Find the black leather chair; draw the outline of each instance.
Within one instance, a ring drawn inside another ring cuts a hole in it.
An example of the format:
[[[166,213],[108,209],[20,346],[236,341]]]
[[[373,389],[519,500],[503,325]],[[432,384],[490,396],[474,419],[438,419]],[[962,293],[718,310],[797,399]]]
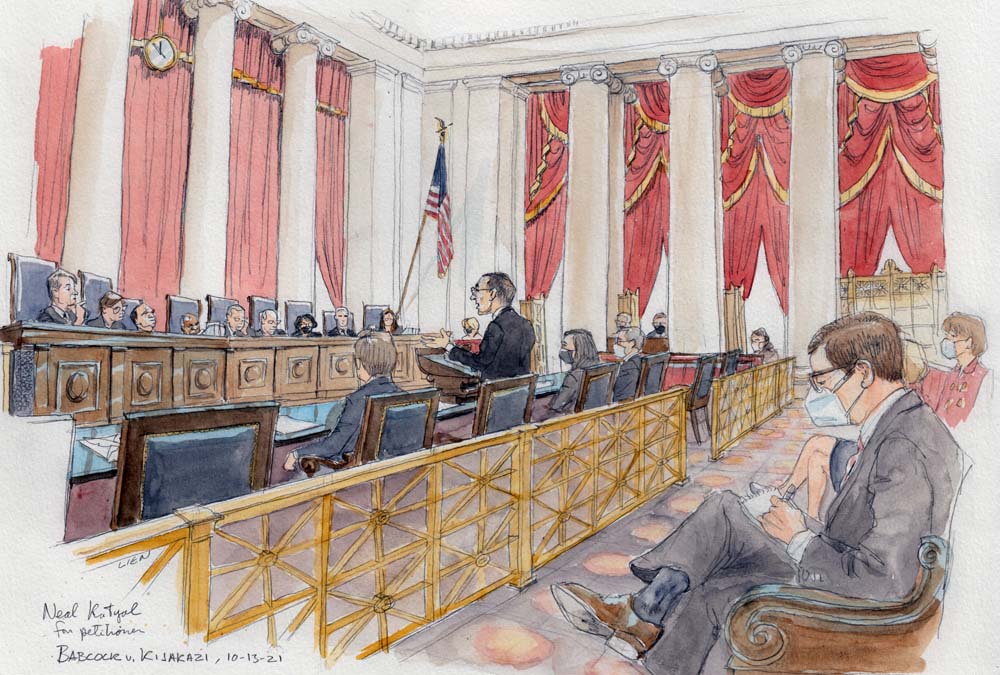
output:
[[[277,301],[272,298],[257,296],[248,296],[249,322],[253,331],[259,331],[261,327],[260,322],[260,314],[268,309],[277,312]]]
[[[47,282],[48,277],[58,268],[54,262],[37,258],[9,253],[8,258],[11,265],[11,321],[34,321],[38,316],[50,303]]]
[[[202,301],[185,297],[172,295],[166,296],[167,303],[166,332],[177,334],[182,334],[182,317],[186,314],[192,314],[200,320],[201,313]]]
[[[506,378],[484,382],[480,385],[472,428],[472,437],[499,432],[530,422],[537,376],[532,374],[518,377]]]
[[[735,349],[725,353],[724,356],[722,372],[722,376],[729,376],[735,374],[742,351],[739,349]]]
[[[313,303],[306,301],[294,301],[290,300],[285,302],[285,330],[291,335],[295,328],[295,321],[301,316],[305,314],[313,314]]]
[[[124,301],[125,304],[124,315],[122,322],[124,329],[134,331],[138,328],[132,320],[131,314],[134,309],[144,302],[142,299],[125,298]],[[158,326],[153,330],[159,330],[159,326]]]
[[[102,297],[108,292],[113,290],[112,279],[84,271],[78,271],[78,276],[87,320],[100,316],[100,309],[99,304]]]
[[[323,310],[322,315],[323,332],[324,336],[336,327],[336,310]],[[354,331],[354,316],[352,312],[349,312],[348,328]]]
[[[611,404],[615,379],[617,375],[618,363],[607,363],[584,369],[584,375],[574,412],[578,412]]]
[[[711,422],[708,408],[717,356],[711,354],[701,356],[697,359],[695,376],[688,393],[687,402],[687,409],[697,442],[702,443],[696,412],[702,410],[706,428],[711,434]]]
[[[237,300],[220,296],[208,295],[207,300],[208,314],[207,323],[213,323],[224,324],[226,321],[226,313],[231,306],[238,304]]]
[[[662,391],[662,387],[671,354],[668,352],[648,355],[644,355],[637,385],[636,397],[642,397],[652,395]]]
[[[388,305],[366,305],[363,306],[363,329],[377,329],[380,323],[382,314],[386,309],[390,309]]]

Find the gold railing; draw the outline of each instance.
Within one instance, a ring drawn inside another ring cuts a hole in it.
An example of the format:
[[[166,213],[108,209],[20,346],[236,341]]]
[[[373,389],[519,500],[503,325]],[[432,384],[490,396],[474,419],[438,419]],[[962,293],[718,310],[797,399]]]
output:
[[[172,559],[180,555],[180,592],[185,631],[211,642],[256,622],[266,622],[269,643],[299,630],[311,616],[317,651],[330,662],[349,652],[361,658],[388,647],[408,634],[508,584],[523,588],[533,579],[534,570],[686,477],[685,391],[679,390],[351,469],[280,486],[227,501],[179,510],[173,515],[81,542],[77,552],[93,565],[153,550],[141,582],[150,584]]]
[[[786,358],[713,380],[712,396],[712,427],[711,460],[718,460],[727,449],[748,433],[779,413],[781,409],[792,402],[792,388],[794,380],[794,358]]]

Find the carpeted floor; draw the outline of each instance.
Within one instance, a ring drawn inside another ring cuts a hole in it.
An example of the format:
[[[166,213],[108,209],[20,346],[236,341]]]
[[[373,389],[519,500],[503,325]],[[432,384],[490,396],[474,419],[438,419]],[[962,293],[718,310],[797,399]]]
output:
[[[730,489],[742,495],[750,481],[773,485],[788,475],[804,441],[816,431],[802,411],[800,400],[738,443],[718,462],[709,462],[707,444],[697,445],[689,434],[689,483],[670,489],[664,494],[538,570],[536,583],[521,592],[506,587],[396,644],[391,654],[405,666],[423,671],[438,665],[474,672],[493,673],[616,675],[646,672],[644,668],[615,654],[598,638],[575,631],[562,617],[551,598],[549,584],[568,580],[605,592],[632,592],[642,585],[628,570],[629,560],[653,546],[673,530],[712,491]],[[706,665],[706,674],[725,673],[725,650],[718,645]]]

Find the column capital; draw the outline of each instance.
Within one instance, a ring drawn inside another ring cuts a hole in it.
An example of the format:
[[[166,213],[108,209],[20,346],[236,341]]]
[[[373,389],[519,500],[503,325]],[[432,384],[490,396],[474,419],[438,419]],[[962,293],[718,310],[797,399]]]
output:
[[[464,78],[462,82],[466,89],[472,91],[486,89],[498,89],[502,88],[505,78],[501,76],[483,76],[479,77]]]
[[[251,0],[185,0],[182,6],[184,13],[190,18],[197,18],[203,8],[217,7],[218,6],[229,7],[237,18],[241,20],[251,20],[257,5]]]
[[[332,57],[335,53],[338,42],[337,40],[323,33],[306,23],[301,23],[275,33],[271,43],[272,50],[278,53],[282,53],[293,46],[298,45],[312,46],[321,56]]]
[[[560,79],[563,84],[570,86],[581,80],[587,80],[597,84],[606,84],[611,94],[622,94],[625,90],[625,85],[622,79],[613,73],[604,62],[564,66],[560,66]]]
[[[411,74],[405,72],[401,74],[401,85],[404,90],[420,94],[422,95],[425,91],[425,86],[423,82]]]
[[[633,84],[626,84],[624,87],[623,96],[624,102],[628,105],[634,104],[638,100],[638,96],[636,86]]]
[[[676,74],[680,68],[692,68],[696,67],[703,72],[710,73],[719,68],[718,59],[714,51],[705,53],[698,53],[671,55],[661,55],[656,71],[662,76],[668,78]]]
[[[424,83],[423,90],[425,94],[429,94],[446,92],[450,92],[454,90],[458,83],[458,80],[440,80],[442,81],[428,82]]]
[[[831,39],[829,40],[820,40],[797,43],[792,43],[784,45],[781,50],[781,57],[786,64],[794,64],[801,60],[802,57],[808,54],[818,53],[822,53],[831,58],[835,59],[842,58],[846,55],[847,49],[845,43],[838,39]]]
[[[391,80],[400,72],[396,69],[379,62],[372,60],[347,67],[347,72],[353,77],[368,75],[374,75],[379,78]]]

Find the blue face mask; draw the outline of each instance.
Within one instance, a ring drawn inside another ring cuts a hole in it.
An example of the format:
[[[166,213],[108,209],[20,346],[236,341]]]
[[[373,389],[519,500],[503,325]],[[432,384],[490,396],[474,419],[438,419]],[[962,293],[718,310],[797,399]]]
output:
[[[613,352],[616,357],[620,358],[624,358],[626,352],[626,348],[616,343],[613,348]]]
[[[944,357],[950,359],[956,359],[957,357],[955,342],[944,338],[941,343],[941,352]]]
[[[804,405],[805,409],[814,425],[822,427],[841,426],[851,425],[849,414],[850,408],[846,408],[836,395],[836,391],[848,380],[851,374],[847,374],[830,390],[824,388],[818,391],[811,387],[807,395]]]

